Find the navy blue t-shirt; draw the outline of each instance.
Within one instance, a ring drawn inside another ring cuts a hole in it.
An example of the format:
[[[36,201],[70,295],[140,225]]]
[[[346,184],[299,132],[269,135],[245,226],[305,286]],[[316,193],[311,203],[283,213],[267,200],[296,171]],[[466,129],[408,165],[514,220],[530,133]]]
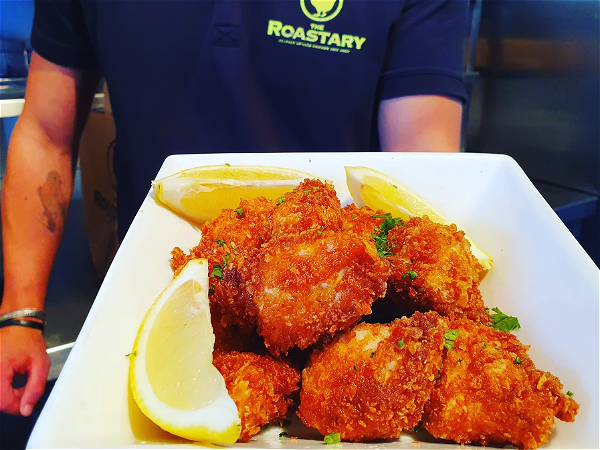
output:
[[[376,114],[380,100],[409,95],[436,94],[464,101],[463,70],[463,48],[468,12],[468,0],[86,0],[37,0],[31,40],[34,51],[55,64],[76,69],[99,69],[107,80],[117,132],[114,160],[118,189],[119,230],[122,236],[129,226],[163,160],[170,154],[191,153],[324,151],[366,151],[377,148]]]

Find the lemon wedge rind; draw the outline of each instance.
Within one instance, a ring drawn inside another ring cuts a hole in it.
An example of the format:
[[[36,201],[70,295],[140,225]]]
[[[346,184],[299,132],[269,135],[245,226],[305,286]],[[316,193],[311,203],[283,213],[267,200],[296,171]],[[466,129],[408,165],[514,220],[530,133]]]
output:
[[[198,289],[194,292],[194,314],[202,315],[204,323],[210,324],[210,311],[208,299],[208,262],[204,259],[197,259],[188,262],[177,277],[163,290],[147,313],[138,331],[131,356],[129,377],[133,396],[140,409],[146,416],[163,429],[178,436],[195,441],[228,444],[236,442],[240,435],[241,424],[236,405],[227,392],[224,379],[215,367],[210,364],[203,368],[217,383],[217,391],[212,400],[197,408],[182,409],[174,407],[164,402],[157,394],[148,374],[147,362],[149,342],[155,324],[162,310],[180,288],[191,280]],[[211,355],[214,345],[214,336],[211,326],[208,342],[201,343]]]
[[[354,201],[358,207],[368,206],[373,209],[386,211],[406,221],[414,216],[427,216],[434,222],[449,225],[453,223],[431,206],[422,198],[387,175],[374,169],[360,166],[345,166],[348,189]],[[465,237],[471,245],[471,251],[483,267],[483,271],[489,271],[493,265],[493,259],[478,246],[466,233]]]
[[[243,165],[213,165],[187,169],[166,177],[152,181],[152,187],[158,200],[180,215],[193,222],[201,224],[213,218],[225,208],[233,209],[237,207],[241,198],[248,199],[261,196],[274,200],[293,189],[306,178],[326,180],[301,171],[273,166]]]

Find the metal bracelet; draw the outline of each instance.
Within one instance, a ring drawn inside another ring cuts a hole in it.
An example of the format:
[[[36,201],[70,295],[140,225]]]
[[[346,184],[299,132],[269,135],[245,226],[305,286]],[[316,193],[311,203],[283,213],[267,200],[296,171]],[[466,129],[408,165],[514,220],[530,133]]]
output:
[[[39,330],[44,334],[45,329],[45,325],[43,322],[39,322],[26,320],[9,318],[10,319],[0,319],[0,329],[5,327],[12,326],[19,326],[31,328]]]
[[[46,322],[46,314],[42,311],[37,309],[31,308],[25,308],[17,310],[1,315],[0,318],[0,322],[7,320],[19,318],[34,318],[39,320],[45,324]]]

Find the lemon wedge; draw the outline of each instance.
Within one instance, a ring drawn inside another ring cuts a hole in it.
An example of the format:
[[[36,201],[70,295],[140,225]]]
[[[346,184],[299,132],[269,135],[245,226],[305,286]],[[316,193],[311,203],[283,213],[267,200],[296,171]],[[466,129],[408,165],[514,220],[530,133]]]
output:
[[[212,365],[212,353],[215,339],[211,323],[208,295],[208,262],[204,259],[190,260],[179,274],[158,297],[147,313],[139,329],[130,359],[129,379],[134,399],[144,414],[159,426],[170,433],[190,440],[226,444],[235,443],[240,436],[241,424],[236,405],[229,395],[222,374]]]
[[[194,222],[202,223],[216,217],[223,208],[236,208],[241,198],[248,199],[263,196],[274,201],[294,188],[306,178],[316,178],[310,174],[290,169],[275,167],[243,165],[213,165],[184,170],[173,175],[151,182],[157,199],[179,214]]]
[[[368,206],[373,209],[389,212],[395,217],[399,217],[405,221],[414,216],[427,216],[434,222],[448,225],[453,223],[430,206],[425,200],[387,175],[371,168],[363,167],[346,167],[347,186],[354,201],[358,207]],[[466,239],[470,242],[473,255],[477,258],[485,272],[493,267],[493,259],[476,245],[470,237],[465,235]]]

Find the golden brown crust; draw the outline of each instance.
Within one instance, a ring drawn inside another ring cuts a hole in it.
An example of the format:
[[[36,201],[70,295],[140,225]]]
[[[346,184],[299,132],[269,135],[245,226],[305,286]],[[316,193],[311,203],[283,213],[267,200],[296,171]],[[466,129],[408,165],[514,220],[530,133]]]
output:
[[[304,349],[313,344],[324,334],[332,335],[358,322],[364,314],[370,314],[372,302],[385,294],[389,272],[389,263],[378,256],[371,245],[355,233],[311,230],[297,235],[289,235],[271,240],[247,259],[242,270],[243,286],[255,304],[259,332],[272,354],[286,353],[294,346]]]
[[[284,418],[293,401],[290,396],[297,390],[300,379],[298,371],[285,362],[276,360],[269,356],[261,356],[251,353],[232,352],[225,354],[216,354],[212,363],[223,375],[229,394],[236,404],[241,420],[242,430],[238,442],[247,442],[260,431],[262,426],[275,420]]]
[[[434,223],[426,217],[413,217],[403,226],[396,226],[388,233],[388,240],[393,246],[391,260],[394,266],[389,282],[400,295],[403,300],[412,303],[417,309],[424,310],[432,309],[451,319],[460,318],[467,318],[485,323],[490,321],[485,309],[479,288],[479,276],[481,266],[470,250],[470,243],[466,240],[462,231],[458,231],[455,225],[445,225]],[[417,277],[411,277],[409,271]]]
[[[301,401],[298,414],[306,425],[315,428],[324,435],[339,432],[342,440],[360,442],[389,438],[398,438],[402,430],[414,427],[421,418],[424,404],[428,400],[442,362],[442,353],[444,346],[444,334],[447,328],[446,320],[434,312],[417,313],[411,318],[397,319],[389,325],[363,323],[339,335],[321,351],[315,350],[302,374]]]
[[[521,344],[515,336],[463,318],[450,324],[450,328],[459,332],[451,350],[446,351],[442,373],[432,393],[430,402],[426,405],[423,423],[426,430],[435,437],[452,440],[464,444],[475,442],[485,445],[510,443],[520,448],[535,448],[546,442],[554,423],[554,416],[573,420],[579,405],[562,393],[562,383],[550,373],[537,370],[527,354],[528,346]]]
[[[196,258],[206,258],[209,263],[209,268],[211,292],[209,296],[211,303],[211,307],[220,317],[221,323],[225,326],[233,324],[246,328],[253,328],[255,324],[253,310],[247,299],[239,289],[239,275],[238,271],[250,251],[257,248],[270,239],[271,235],[271,216],[275,207],[275,203],[263,197],[248,200],[242,199],[237,209],[244,211],[240,214],[230,209],[225,209],[214,219],[205,223],[201,228],[202,236],[200,243],[186,255],[180,248],[175,248],[172,252],[171,264],[176,275],[187,261]],[[215,266],[220,266],[223,277],[216,276]],[[218,312],[214,309],[218,305]]]
[[[382,210],[375,211],[367,207],[357,208],[355,204],[350,204],[342,208],[342,215],[343,229],[346,231],[351,231],[360,235],[367,240],[373,240],[373,244],[374,246],[373,234],[377,234],[380,230],[378,230],[379,226],[384,219],[381,217],[372,217],[385,214]]]
[[[298,234],[309,229],[318,229],[322,231],[338,231],[342,230],[341,207],[340,202],[332,185],[318,180],[307,179],[291,192],[284,194],[285,201],[278,201],[278,205],[273,213],[272,220],[272,237],[278,237],[290,234]]]

